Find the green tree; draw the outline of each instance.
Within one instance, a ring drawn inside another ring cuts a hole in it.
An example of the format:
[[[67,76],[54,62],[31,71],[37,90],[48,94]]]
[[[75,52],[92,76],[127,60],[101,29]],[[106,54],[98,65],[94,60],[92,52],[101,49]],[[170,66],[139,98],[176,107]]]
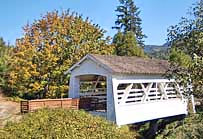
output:
[[[112,45],[109,45],[109,37],[105,38],[104,35],[105,31],[96,25],[92,24],[88,19],[84,20],[80,15],[72,13],[68,11],[62,11],[60,14],[57,10],[53,12],[49,12],[41,19],[37,20],[32,24],[24,27],[24,36],[16,41],[16,46],[13,51],[13,55],[9,61],[10,63],[10,68],[8,76],[9,77],[8,86],[13,93],[21,97],[32,98],[55,98],[63,96],[64,92],[66,95],[68,88],[68,76],[63,73],[76,62],[88,53],[107,54],[111,54],[113,50]]]
[[[9,44],[7,45],[3,39],[4,38],[0,37],[0,88],[3,89],[6,87],[6,74],[8,70],[8,63],[7,61],[10,55],[11,49],[12,49],[10,45]]]
[[[171,65],[170,74],[176,78],[182,83],[186,86],[188,82],[191,82],[193,86],[193,90],[194,94],[198,97],[203,97],[203,76],[202,67],[203,61],[202,63],[203,55],[203,1],[201,0],[200,2],[196,3],[196,4],[192,9],[190,13],[188,18],[182,18],[181,22],[178,25],[172,26],[169,29],[168,36],[168,40],[172,47],[171,55],[170,59],[172,64]]]
[[[172,48],[170,52],[170,56],[169,59],[171,62],[175,62],[174,65],[175,63],[179,65],[177,66],[185,67],[183,68],[188,68],[191,64],[192,60],[191,62],[191,57],[182,51],[176,48]]]
[[[140,46],[144,46],[143,41],[144,43],[143,38],[147,37],[143,34],[141,24],[142,21],[140,17],[139,16],[140,12],[138,7],[134,4],[133,0],[119,0],[120,4],[115,11],[118,12],[117,19],[115,22],[115,26],[111,28],[113,28],[116,29],[125,33],[129,31],[134,32],[137,41]]]
[[[145,57],[145,55],[143,49],[138,46],[140,45],[138,45],[135,37],[133,32],[129,31],[125,33],[125,34],[121,32],[119,32],[115,35],[113,39],[113,43],[115,46],[115,54],[121,56],[132,56]]]

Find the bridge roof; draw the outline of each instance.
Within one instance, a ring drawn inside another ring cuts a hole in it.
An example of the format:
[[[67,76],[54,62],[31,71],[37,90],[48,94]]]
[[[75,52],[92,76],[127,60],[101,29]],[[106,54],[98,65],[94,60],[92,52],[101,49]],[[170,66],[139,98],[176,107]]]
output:
[[[123,56],[107,55],[89,54],[87,55],[77,63],[71,67],[68,71],[69,72],[73,70],[74,68],[87,59],[90,59],[94,61],[98,64],[101,64],[104,68],[108,70],[112,73],[135,74],[164,74],[169,68],[169,62],[165,60],[152,59],[148,58],[143,58],[132,56]]]

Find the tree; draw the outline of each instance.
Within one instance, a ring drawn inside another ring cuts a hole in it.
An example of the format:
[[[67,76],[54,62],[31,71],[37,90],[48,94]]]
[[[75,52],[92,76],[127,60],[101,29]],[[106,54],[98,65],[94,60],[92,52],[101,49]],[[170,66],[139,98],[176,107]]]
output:
[[[61,14],[57,11],[49,12],[39,20],[35,20],[33,24],[24,26],[24,36],[16,41],[16,48],[14,48],[13,55],[10,60],[10,66],[11,68],[8,75],[9,79],[8,83],[8,87],[12,90],[12,93],[21,97],[32,98],[54,98],[63,96],[64,93],[67,93],[68,87],[68,83],[69,77],[63,73],[71,66],[88,53],[107,54],[111,54],[113,50],[113,46],[109,44],[109,38],[104,38],[105,31],[101,29],[98,25],[92,24],[88,19],[84,20],[81,16],[76,13],[71,13],[68,11],[62,11]]]
[[[12,46],[6,44],[2,37],[0,37],[0,88],[3,89],[5,88],[6,84],[6,75],[8,68],[8,63],[7,61],[10,55],[10,54],[12,47]]]
[[[115,22],[115,26],[111,28],[117,29],[117,30],[125,33],[129,31],[134,32],[137,41],[140,46],[144,46],[143,41],[144,43],[143,38],[147,37],[143,34],[142,30],[141,23],[142,20],[139,16],[140,13],[139,8],[137,8],[133,1],[134,0],[119,0],[120,4],[115,11],[119,13],[117,16],[117,20]]]
[[[115,46],[115,51],[116,55],[123,56],[132,56],[145,57],[145,55],[143,49],[138,46],[136,39],[133,32],[128,31],[128,32],[125,33],[125,34],[121,32],[119,32],[115,35],[113,39],[113,43]]]
[[[198,97],[202,97],[203,95],[203,74],[202,70],[203,64],[203,14],[203,0],[202,0],[195,5],[190,13],[188,18],[182,18],[182,20],[178,25],[172,26],[169,28],[168,35],[168,40],[172,47],[171,61],[171,65],[170,74],[179,80],[182,84],[187,85],[190,81],[193,86],[193,90],[194,94]],[[176,58],[174,58],[174,55],[175,51],[173,50],[176,50]]]
[[[170,52],[170,55],[169,60],[178,64],[178,66],[182,67],[187,68],[189,67],[192,61],[191,62],[191,57],[190,56],[186,54],[182,51],[176,48],[172,48]]]

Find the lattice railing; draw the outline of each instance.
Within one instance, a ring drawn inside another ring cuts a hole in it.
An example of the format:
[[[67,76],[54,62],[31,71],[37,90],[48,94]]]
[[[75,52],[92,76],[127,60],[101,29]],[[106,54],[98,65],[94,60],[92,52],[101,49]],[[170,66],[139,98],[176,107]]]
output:
[[[114,88],[114,93],[116,93],[117,98],[117,102],[119,105],[126,104],[131,104],[138,103],[149,102],[165,100],[181,98],[182,99],[183,98],[182,93],[182,88],[179,87],[174,81],[168,82],[170,81],[160,82],[142,82],[140,83],[136,82],[132,82],[128,81],[130,82],[126,82],[122,83],[122,82],[117,83],[117,86],[115,90]]]

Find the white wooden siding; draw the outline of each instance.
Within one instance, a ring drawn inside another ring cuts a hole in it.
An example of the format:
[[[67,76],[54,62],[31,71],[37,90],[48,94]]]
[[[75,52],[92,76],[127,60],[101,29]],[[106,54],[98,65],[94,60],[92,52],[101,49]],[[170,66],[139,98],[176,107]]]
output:
[[[143,79],[131,80],[133,79],[125,80],[119,80],[114,78],[113,81],[113,87],[115,106],[116,117],[116,121],[117,125],[121,125],[135,123],[140,122],[167,117],[183,114],[187,114],[187,101],[183,98],[182,93],[182,88],[181,88],[176,84],[174,80],[160,79]]]

